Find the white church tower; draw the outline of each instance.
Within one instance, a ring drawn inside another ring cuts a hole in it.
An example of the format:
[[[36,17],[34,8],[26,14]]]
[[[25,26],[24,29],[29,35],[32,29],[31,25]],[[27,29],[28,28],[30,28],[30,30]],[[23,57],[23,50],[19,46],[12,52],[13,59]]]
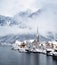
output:
[[[39,43],[40,42],[39,35],[38,27],[37,26],[37,30],[36,41]]]

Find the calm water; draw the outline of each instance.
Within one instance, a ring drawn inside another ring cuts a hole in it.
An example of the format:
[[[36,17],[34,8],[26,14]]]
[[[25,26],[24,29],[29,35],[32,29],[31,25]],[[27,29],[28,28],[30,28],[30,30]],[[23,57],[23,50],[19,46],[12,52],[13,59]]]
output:
[[[0,65],[57,65],[57,60],[54,60],[51,56],[47,56],[43,54],[39,54],[31,53],[30,54],[26,53],[20,53],[17,51],[10,50],[12,49],[9,47],[0,47]]]

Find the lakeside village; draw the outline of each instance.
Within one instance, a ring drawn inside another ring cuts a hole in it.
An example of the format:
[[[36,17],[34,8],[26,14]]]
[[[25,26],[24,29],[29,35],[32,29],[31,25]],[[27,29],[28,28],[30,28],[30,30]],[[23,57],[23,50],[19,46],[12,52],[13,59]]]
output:
[[[53,58],[57,59],[57,40],[44,42],[40,42],[40,36],[38,32],[38,28],[37,31],[37,33],[35,37],[35,39],[29,40],[25,40],[22,42],[18,40],[16,40],[13,44],[9,44],[3,43],[1,44],[2,46],[7,45],[5,46],[10,45],[12,48],[12,50],[17,50],[21,53],[24,53],[22,52],[27,53],[40,53],[48,55],[53,56]]]
[[[39,39],[39,34],[37,29],[37,34],[35,39],[33,40],[26,40],[22,42],[17,40],[16,40],[14,44],[12,44],[12,49],[14,50],[18,50],[19,52],[32,53],[44,53],[42,54],[50,55],[57,59],[57,41],[56,40],[52,41],[48,41],[48,42],[41,43]]]

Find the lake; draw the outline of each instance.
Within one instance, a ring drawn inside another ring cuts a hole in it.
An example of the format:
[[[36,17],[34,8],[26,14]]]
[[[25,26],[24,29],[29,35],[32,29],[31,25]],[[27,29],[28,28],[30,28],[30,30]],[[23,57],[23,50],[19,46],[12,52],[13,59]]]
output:
[[[7,46],[8,47],[4,46],[2,47],[1,45],[0,50],[0,65],[57,65],[57,60],[53,59],[53,57],[51,56],[47,56],[43,54],[35,53],[19,53],[18,51],[12,50],[11,51],[11,47]]]

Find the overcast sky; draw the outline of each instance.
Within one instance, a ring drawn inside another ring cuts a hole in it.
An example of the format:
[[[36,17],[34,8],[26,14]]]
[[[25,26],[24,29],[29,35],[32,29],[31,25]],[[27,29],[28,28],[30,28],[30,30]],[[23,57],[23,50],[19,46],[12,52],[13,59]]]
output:
[[[31,28],[30,33],[32,32],[36,32],[37,26],[39,27],[39,30],[41,34],[45,34],[45,33],[50,31],[53,32],[57,33],[57,0],[0,0],[0,15],[9,16],[13,16],[21,11],[26,11],[28,9],[32,10],[32,12],[37,11],[39,9],[43,12],[41,13],[40,14],[39,18],[36,14],[36,20],[34,17],[33,19],[28,21],[29,20],[26,20],[24,21],[28,23],[24,23],[28,26],[26,27],[31,27],[32,29]],[[28,33],[30,31],[28,29],[19,29],[19,27],[17,26],[9,27],[11,26],[0,26],[0,35],[8,34],[11,33],[15,33],[13,34],[18,33]],[[22,24],[24,22],[23,20]],[[19,20],[19,17],[18,18]],[[35,22],[36,21],[38,22]]]
[[[50,3],[55,4],[57,4],[57,0],[0,0],[0,15],[11,16],[12,16],[19,12],[24,10],[31,9],[33,11],[35,11],[40,8],[44,6],[44,5],[48,3],[52,4]]]

